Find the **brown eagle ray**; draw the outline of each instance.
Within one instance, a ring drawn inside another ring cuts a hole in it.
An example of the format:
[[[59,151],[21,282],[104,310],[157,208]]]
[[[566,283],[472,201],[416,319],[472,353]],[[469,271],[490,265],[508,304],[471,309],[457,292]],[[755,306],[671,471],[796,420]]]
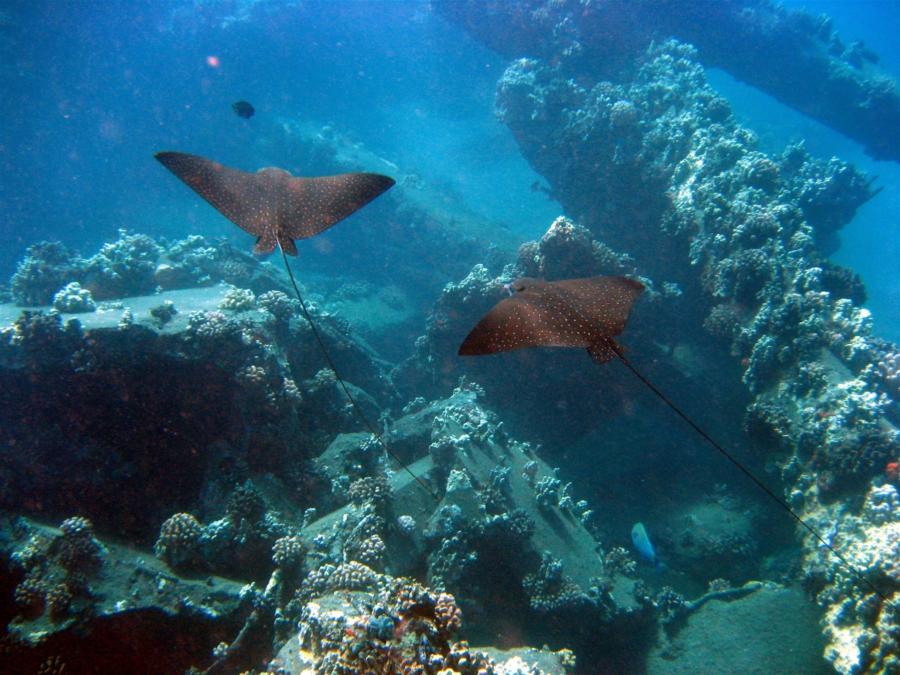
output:
[[[459,349],[459,356],[479,355],[539,346],[554,347],[579,347],[587,349],[592,358],[599,363],[604,363],[613,358],[618,346],[612,338],[624,329],[633,304],[645,288],[640,282],[621,276],[599,276],[551,282],[523,277],[509,286],[515,294],[500,301],[471,331]]]
[[[861,581],[882,599],[887,599],[864,573],[852,564],[768,486],[698,425],[649,380],[636,369],[614,338],[624,330],[633,305],[645,288],[639,281],[620,276],[597,276],[550,282],[523,277],[509,285],[511,295],[495,305],[468,334],[457,352],[462,356],[475,356],[535,347],[564,347],[585,348],[595,362],[603,364],[616,357],[644,384],[698,434],[735,466],[850,570],[857,580]]]
[[[309,238],[329,228],[372,201],[396,183],[391,177],[372,173],[352,173],[310,178],[296,177],[281,168],[264,168],[254,173],[245,172],[202,157],[185,153],[165,151],[154,154],[156,159],[236,225],[258,238],[253,251],[258,254],[268,254],[278,247],[303,314],[309,325],[325,360],[361,422],[392,458],[437,502],[437,496],[425,482],[403,463],[364,414],[335,365],[303,298],[286,255],[298,255],[294,240]]]
[[[236,225],[257,238],[254,253],[269,254],[279,245],[289,255],[298,255],[294,240],[309,238],[324,231],[370,202],[396,183],[391,177],[372,173],[351,173],[312,178],[296,177],[287,171],[277,168],[264,168],[255,173],[244,172],[205,158],[180,152],[160,152],[155,155],[156,159]]]

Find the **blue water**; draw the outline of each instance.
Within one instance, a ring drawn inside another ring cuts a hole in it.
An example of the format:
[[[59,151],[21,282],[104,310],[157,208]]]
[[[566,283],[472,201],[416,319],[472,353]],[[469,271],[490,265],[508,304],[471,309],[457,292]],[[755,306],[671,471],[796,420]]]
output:
[[[520,157],[510,134],[492,115],[494,88],[505,62],[432,14],[424,1],[302,2],[303,9],[279,9],[282,3],[263,3],[254,11],[250,2],[49,1],[5,3],[0,19],[0,116],[0,162],[4,172],[0,188],[0,277],[7,277],[28,244],[54,236],[87,254],[122,228],[177,238],[188,231],[234,237],[228,223],[163,175],[151,158],[153,151],[174,148],[217,157],[224,162],[250,169],[269,163],[290,164],[290,157],[260,151],[255,142],[262,136],[279,134],[279,119],[294,116],[337,127],[410,173],[415,173],[463,198],[470,208],[528,238],[540,233],[560,209],[543,195],[529,190],[537,177]],[[835,260],[854,268],[865,279],[879,334],[900,339],[900,280],[895,272],[900,255],[900,166],[868,159],[856,144],[721,74],[711,73],[712,81],[730,98],[741,121],[759,133],[765,149],[776,150],[800,136],[814,154],[844,158],[878,177],[882,193],[864,207],[844,232]],[[900,12],[895,2],[813,2],[812,9],[829,13],[846,42],[860,37],[879,54],[885,70],[900,75],[900,55],[891,28],[900,25]],[[230,103],[240,98],[251,100],[259,112],[247,122],[230,113]],[[316,166],[303,166],[298,172],[316,173]]]
[[[248,3],[206,3],[156,2],[50,2],[7,3],[1,26],[4,62],[0,77],[3,121],[0,160],[3,164],[0,270],[5,277],[28,243],[55,236],[87,253],[122,227],[155,235],[180,236],[190,231],[220,235],[234,234],[229,224],[165,175],[151,157],[156,150],[177,149],[207,155],[250,170],[266,164],[291,165],[291,158],[257,150],[257,139],[279,134],[279,118],[295,116],[336,127],[409,172],[415,173],[464,195],[471,208],[533,237],[558,213],[544,196],[529,191],[536,177],[518,154],[509,132],[492,117],[493,90],[504,63],[429,12],[425,2],[303,3],[307,10],[266,12],[254,20],[230,21],[228,8]],[[232,101],[248,98],[258,111],[248,122],[231,113]],[[316,174],[316,166],[297,166],[297,173]]]

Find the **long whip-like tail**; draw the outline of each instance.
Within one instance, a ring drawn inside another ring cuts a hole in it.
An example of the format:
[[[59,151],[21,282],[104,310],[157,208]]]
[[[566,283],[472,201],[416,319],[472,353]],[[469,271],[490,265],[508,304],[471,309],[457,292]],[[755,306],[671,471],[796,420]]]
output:
[[[648,379],[637,370],[624,354],[620,346],[613,344],[612,348],[619,360],[645,385],[678,416],[776,503],[783,509],[821,544],[834,554],[853,575],[883,600],[887,601],[886,596],[859,570],[815,529],[809,524],[780,497],[697,424]]]
[[[337,381],[350,404],[356,414],[366,428],[385,450],[428,494],[434,500],[439,501],[438,497],[421,477],[415,474],[395,453],[369,420],[355,400],[346,383],[339,373],[326,347],[319,331],[308,309],[300,291],[287,258],[286,252],[278,241],[279,247],[287,273],[300,305],[304,317],[309,325],[320,350],[328,366],[334,374]]]

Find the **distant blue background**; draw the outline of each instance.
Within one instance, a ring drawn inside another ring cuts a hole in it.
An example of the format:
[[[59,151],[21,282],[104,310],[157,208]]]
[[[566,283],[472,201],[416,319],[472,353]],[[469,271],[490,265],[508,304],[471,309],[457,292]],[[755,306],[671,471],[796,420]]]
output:
[[[121,228],[176,238],[192,232],[247,240],[170,176],[151,158],[158,149],[175,149],[203,154],[251,170],[267,162],[254,143],[260,134],[278,135],[278,117],[296,115],[345,131],[400,167],[402,173],[418,173],[447,191],[463,195],[471,208],[529,238],[542,233],[559,208],[529,186],[537,178],[522,160],[508,131],[492,117],[494,87],[505,63],[429,12],[426,2],[375,1],[303,3],[303,9],[255,10],[252,21],[229,20],[246,13],[249,1],[204,3],[145,1],[7,1],[0,12],[0,205],[0,278],[7,278],[29,243],[53,236],[89,254]],[[876,175],[885,188],[842,233],[843,246],[834,259],[855,269],[866,280],[879,334],[900,341],[900,165],[870,161],[855,144],[717,72],[711,79],[731,99],[742,121],[758,132],[766,150],[779,151],[786,142],[801,136],[815,155],[841,157]],[[831,15],[844,41],[862,38],[896,77],[900,72],[900,52],[895,45],[900,16],[898,2],[814,2],[805,6]],[[232,114],[229,104],[242,97],[257,106],[257,116],[247,122]],[[216,69],[205,62],[213,54],[220,60]]]

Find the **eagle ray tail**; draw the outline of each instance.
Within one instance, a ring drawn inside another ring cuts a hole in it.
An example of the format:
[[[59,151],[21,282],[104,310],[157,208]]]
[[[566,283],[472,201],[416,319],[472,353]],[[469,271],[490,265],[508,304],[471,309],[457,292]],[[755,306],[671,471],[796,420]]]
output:
[[[311,329],[320,350],[322,354],[354,411],[367,429],[378,441],[385,450],[435,501],[439,501],[437,496],[421,477],[417,475],[397,456],[374,426],[368,419],[356,401],[336,367],[323,341],[316,325],[308,309],[300,291],[287,258],[286,252],[277,236],[276,241],[292,286],[301,308],[303,314]]]
[[[822,545],[835,555],[851,573],[873,591],[882,600],[886,602],[887,598],[868,578],[863,572],[858,569],[814,528],[809,524],[782,499],[769,488],[746,467],[722,446],[717,442],[632,365],[618,345],[613,344],[612,348],[619,360],[660,399],[697,433],[737,468],[806,530]]]

